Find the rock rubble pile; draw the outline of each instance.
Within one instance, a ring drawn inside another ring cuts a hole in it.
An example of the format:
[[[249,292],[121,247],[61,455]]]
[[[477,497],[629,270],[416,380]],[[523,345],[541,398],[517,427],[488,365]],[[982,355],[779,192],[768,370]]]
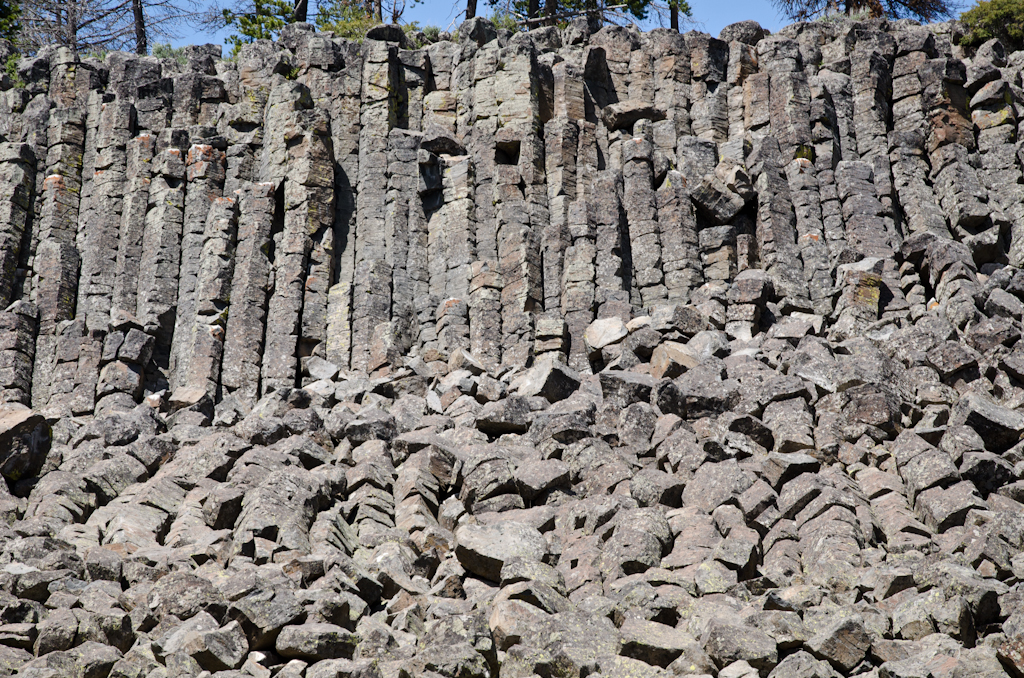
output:
[[[186,48],[186,63],[115,53],[102,61],[51,48],[19,63],[20,84],[0,80],[0,599],[0,676],[99,678],[834,678],[1024,678],[1024,89],[1024,56],[992,40],[970,55],[956,46],[957,25],[842,21],[796,24],[772,35],[746,21],[713,36],[573,24],[513,35],[477,18],[431,46],[415,49],[395,27],[377,27],[359,44],[294,25],[224,61],[211,46]]]

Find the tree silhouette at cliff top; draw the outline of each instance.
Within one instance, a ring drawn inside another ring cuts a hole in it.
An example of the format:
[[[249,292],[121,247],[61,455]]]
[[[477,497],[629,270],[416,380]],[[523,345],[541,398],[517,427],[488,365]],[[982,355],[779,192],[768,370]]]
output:
[[[575,15],[592,14],[603,22],[617,22],[643,21],[653,16],[657,17],[663,25],[665,19],[673,29],[679,30],[680,15],[687,18],[691,16],[691,8],[686,0],[487,0],[493,9],[495,17],[510,17],[516,25],[534,27],[545,24],[554,25]],[[468,0],[466,13],[467,19],[475,14],[476,0]]]
[[[16,44],[20,30],[19,16],[20,18],[20,8],[17,2],[5,0],[0,0],[0,38],[8,41]]]
[[[959,7],[957,3],[944,0],[842,0],[773,0],[773,4],[792,21],[805,21],[832,15],[844,14],[848,16],[864,14],[871,17],[910,18],[928,22],[951,18]]]
[[[18,9],[17,47],[23,54],[32,54],[45,45],[60,45],[85,53],[100,53],[113,50],[129,50],[147,55],[150,43],[160,38],[170,39],[179,37],[179,30],[191,17],[198,6],[196,0],[21,0],[15,5]]]
[[[361,40],[368,29],[387,20],[393,23],[400,23],[404,12],[423,0],[315,0],[229,0],[225,6],[214,0],[199,22],[210,32],[230,27],[234,32],[225,40],[232,47],[232,54],[237,54],[243,45],[262,39],[276,39],[281,29],[288,24],[312,20],[319,30],[330,31],[342,37]],[[404,23],[407,30],[417,30],[419,25]]]

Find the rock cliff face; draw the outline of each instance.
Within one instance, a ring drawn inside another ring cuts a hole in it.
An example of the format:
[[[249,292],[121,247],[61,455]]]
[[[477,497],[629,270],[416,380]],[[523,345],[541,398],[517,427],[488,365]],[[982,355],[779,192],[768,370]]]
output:
[[[795,24],[772,36],[746,21],[713,36],[609,27],[590,35],[585,23],[512,35],[474,19],[448,40],[410,50],[400,30],[380,26],[356,44],[296,24],[224,61],[215,46],[185,48],[186,63],[114,53],[100,61],[55,48],[19,63],[19,83],[0,81],[0,499],[0,676],[375,678],[655,678],[693,674],[764,678],[1024,676],[1024,144],[1024,56],[992,41],[968,56],[952,43],[953,25],[844,21]]]

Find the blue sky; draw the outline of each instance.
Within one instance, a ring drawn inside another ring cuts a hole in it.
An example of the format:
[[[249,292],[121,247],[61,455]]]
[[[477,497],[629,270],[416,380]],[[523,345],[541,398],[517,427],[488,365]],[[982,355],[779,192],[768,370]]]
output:
[[[788,23],[778,13],[769,0],[690,0],[695,28],[717,36],[724,26],[737,21],[751,19],[755,20],[768,29],[774,31]],[[426,0],[407,10],[402,21],[416,21],[423,25],[437,25],[446,29],[460,11],[464,10],[465,0]],[[181,39],[173,41],[174,45],[210,43],[222,44],[229,32],[207,33],[186,29]],[[485,0],[479,0],[480,14],[485,15],[490,12]],[[654,28],[658,23],[649,21],[643,28]]]

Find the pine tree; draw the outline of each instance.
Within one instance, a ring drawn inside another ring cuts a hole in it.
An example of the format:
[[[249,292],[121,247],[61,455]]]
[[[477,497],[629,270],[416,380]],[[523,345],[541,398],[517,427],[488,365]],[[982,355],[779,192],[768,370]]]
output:
[[[22,53],[31,54],[45,45],[62,45],[80,52],[99,52],[115,50],[128,50],[143,54],[148,53],[149,46],[159,38],[170,39],[178,37],[177,28],[193,16],[196,5],[194,0],[19,0],[17,21],[20,25],[17,41]]]
[[[617,23],[648,20],[653,16],[658,18],[663,26],[666,20],[674,28],[678,30],[681,15],[685,17],[691,17],[691,9],[686,0],[546,0],[541,14],[539,0],[488,0],[496,18],[510,18],[521,25],[535,26],[563,21],[574,15],[593,15],[597,21]]]
[[[235,28],[236,33],[226,38],[226,43],[232,46],[232,54],[237,54],[243,46],[260,39],[275,39],[281,28],[293,21],[294,5],[286,0],[252,0],[250,6],[237,9],[221,9],[222,26]]]
[[[20,20],[20,8],[17,2],[9,0],[0,0],[0,39],[4,39],[13,44],[17,44],[18,40],[18,36],[21,29]]]
[[[788,18],[795,21],[805,21],[833,14],[851,15],[865,13],[872,17],[911,18],[927,22],[950,18],[957,6],[950,0],[843,0],[841,4],[836,0],[773,0],[773,4]]]

